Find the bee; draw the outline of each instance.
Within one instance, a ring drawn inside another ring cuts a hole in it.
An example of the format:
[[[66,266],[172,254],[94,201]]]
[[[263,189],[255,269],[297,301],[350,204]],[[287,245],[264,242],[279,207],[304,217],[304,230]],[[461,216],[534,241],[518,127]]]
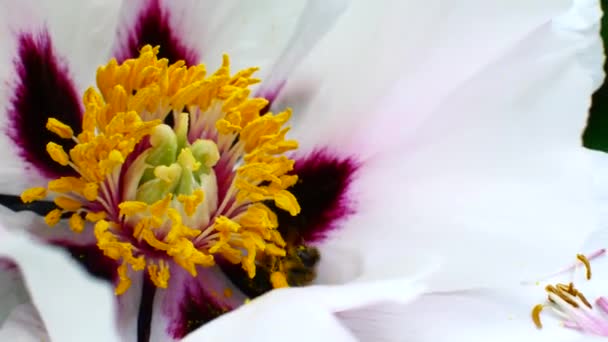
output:
[[[316,277],[316,267],[320,259],[320,254],[317,248],[315,247],[303,245],[299,245],[288,248],[286,256],[280,261],[280,267],[285,275],[288,283],[291,286],[302,286],[310,284]]]

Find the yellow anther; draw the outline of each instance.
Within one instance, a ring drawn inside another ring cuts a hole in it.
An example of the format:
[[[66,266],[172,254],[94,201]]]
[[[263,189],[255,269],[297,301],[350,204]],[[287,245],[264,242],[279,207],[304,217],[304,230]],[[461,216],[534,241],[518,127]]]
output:
[[[102,211],[95,213],[91,212],[87,212],[86,216],[85,217],[86,220],[92,222],[97,222],[106,218],[106,213]]]
[[[287,211],[293,216],[298,215],[301,209],[294,195],[285,190],[282,190],[275,194],[274,197],[275,203],[278,207]]]
[[[224,297],[227,298],[231,298],[233,294],[233,291],[229,288],[225,288],[223,292]]]
[[[54,203],[61,208],[68,211],[75,211],[81,208],[83,204],[79,201],[68,197],[61,196],[54,199]]]
[[[128,276],[128,265],[125,261],[118,267],[117,271],[119,278],[118,284],[115,289],[115,294],[117,295],[121,295],[123,294],[130,288],[131,284],[131,280]]]
[[[61,177],[61,178],[49,181],[48,186],[49,191],[59,192],[60,193],[64,193],[72,191],[79,191],[84,188],[85,182],[78,178],[72,177]]]
[[[577,254],[577,259],[585,266],[586,272],[586,276],[587,280],[590,280],[592,275],[590,263],[586,256],[582,254]]]
[[[36,187],[25,190],[20,196],[23,203],[30,203],[34,201],[43,199],[45,198],[47,194],[47,190],[45,188],[41,187]]]
[[[265,250],[266,254],[274,256],[284,256],[286,255],[286,251],[283,249],[273,244],[266,244],[265,247],[264,252]]]
[[[160,217],[164,215],[169,207],[171,203],[173,197],[171,193],[169,193],[162,199],[158,201],[149,206],[150,213],[155,217]]]
[[[540,314],[544,308],[545,307],[541,304],[537,304],[539,305],[534,306],[531,313],[532,319],[537,328],[540,329],[542,328],[542,322],[541,324]]]
[[[289,287],[285,274],[281,272],[277,271],[271,274],[270,279],[273,288],[282,288]]]
[[[56,134],[62,138],[67,139],[69,139],[73,137],[73,131],[71,127],[65,124],[54,118],[49,118],[46,125],[47,130],[48,130]]]
[[[204,198],[204,193],[201,189],[197,189],[190,195],[178,195],[178,201],[184,205],[184,210],[187,216],[191,216],[194,215],[196,208],[203,202]]]
[[[148,208],[148,204],[144,202],[138,201],[124,201],[118,205],[120,210],[120,215],[123,215],[129,217],[129,216],[133,216],[139,213],[145,212]]]
[[[69,224],[71,230],[77,233],[81,233],[84,229],[85,225],[85,221],[79,213],[75,213],[70,217]]]
[[[54,226],[60,221],[62,213],[62,210],[58,209],[54,209],[47,214],[44,219],[47,225],[52,226],[50,227]]]
[[[69,164],[69,158],[67,154],[64,150],[62,146],[52,142],[49,142],[46,147],[47,151],[47,152],[55,162],[59,163],[61,165],[65,166]]]
[[[160,288],[168,288],[168,281],[170,277],[169,265],[166,261],[160,260],[158,265],[151,263],[148,266],[148,270],[150,278],[154,285]]]
[[[98,184],[94,183],[87,183],[82,191],[85,198],[90,201],[94,201],[98,196],[98,188],[99,188]]]

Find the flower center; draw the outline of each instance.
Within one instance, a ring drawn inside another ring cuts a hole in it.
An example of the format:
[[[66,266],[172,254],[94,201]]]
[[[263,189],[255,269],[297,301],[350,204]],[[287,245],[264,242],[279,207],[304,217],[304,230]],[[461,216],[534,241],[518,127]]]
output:
[[[119,262],[116,294],[123,294],[130,286],[132,272],[146,270],[155,286],[167,288],[172,267],[182,267],[193,276],[197,276],[197,268],[214,266],[218,258],[241,265],[251,279],[256,275],[256,267],[264,267],[274,287],[288,286],[287,270],[299,254],[310,251],[309,247],[288,245],[277,229],[277,215],[264,203],[274,203],[275,207],[297,216],[300,210],[298,201],[288,190],[299,179],[292,173],[294,161],[283,154],[297,148],[297,142],[285,138],[289,128],[284,126],[291,114],[289,110],[276,114],[259,115],[268,102],[263,98],[250,98],[249,86],[260,81],[251,77],[257,68],[244,69],[231,76],[227,56],[216,72],[207,77],[204,65],[187,67],[183,61],[169,65],[167,59],[157,59],[158,47],[145,46],[137,59],[129,59],[119,65],[114,59],[97,70],[97,89],[89,88],[84,95],[84,114],[81,133],[76,135],[70,127],[53,118],[48,120],[47,128],[62,138],[75,140],[76,144],[68,153],[58,144],[49,142],[46,149],[55,162],[71,166],[79,177],[62,177],[48,182],[47,186],[28,189],[21,196],[26,203],[52,195],[58,208],[48,213],[44,220],[51,226],[56,225],[64,215],[70,214],[69,225],[76,234],[91,228],[104,255]],[[315,273],[305,279],[310,282]]]

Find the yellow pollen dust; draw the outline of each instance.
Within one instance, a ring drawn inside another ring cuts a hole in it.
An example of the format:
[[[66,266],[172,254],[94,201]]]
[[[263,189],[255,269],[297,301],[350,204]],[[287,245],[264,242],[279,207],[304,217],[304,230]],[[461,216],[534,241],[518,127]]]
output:
[[[259,112],[269,103],[264,99],[250,97],[250,86],[260,81],[252,76],[258,68],[248,68],[231,75],[229,59],[225,55],[219,69],[208,75],[204,65],[186,66],[183,60],[169,65],[168,59],[158,58],[159,47],[144,46],[138,57],[119,63],[114,59],[96,71],[97,88],[88,88],[82,96],[85,110],[81,128],[77,130],[51,117],[45,127],[60,138],[73,140],[77,144],[68,152],[57,142],[47,143],[47,151],[54,161],[64,166],[68,165],[79,175],[51,180],[46,186],[25,190],[20,197],[25,203],[43,199],[50,193],[57,207],[45,216],[45,221],[51,226],[58,224],[63,217],[69,217],[68,225],[76,234],[91,228],[105,257],[118,261],[116,292],[118,296],[130,288],[132,272],[145,271],[156,287],[165,288],[170,284],[172,268],[179,266],[194,277],[198,267],[212,267],[218,256],[243,268],[250,277],[254,277],[260,258],[284,258],[286,244],[278,230],[277,215],[264,203],[269,201],[281,210],[297,215],[300,211],[298,201],[288,189],[299,180],[293,173],[294,161],[282,154],[298,147],[297,141],[285,139],[289,128],[285,126],[291,115],[290,109],[277,114]],[[229,171],[234,173],[222,203],[212,202],[219,197],[212,186],[208,193],[209,182],[216,182],[215,169],[221,160],[232,165]],[[274,287],[288,286],[284,272],[274,272],[270,280]],[[173,115],[173,127],[163,123],[168,115]]]

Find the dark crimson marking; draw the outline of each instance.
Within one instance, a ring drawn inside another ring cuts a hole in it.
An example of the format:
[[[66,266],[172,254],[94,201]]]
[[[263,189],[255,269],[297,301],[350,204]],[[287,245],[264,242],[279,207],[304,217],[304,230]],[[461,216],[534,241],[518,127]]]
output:
[[[245,295],[250,298],[255,298],[273,289],[270,279],[270,274],[266,269],[259,267],[256,270],[256,274],[253,279],[249,277],[246,271],[244,271],[240,264],[235,265],[224,260],[218,260],[217,263],[227,278]]]
[[[111,283],[116,278],[116,271],[118,266],[117,262],[105,256],[101,250],[96,245],[80,246],[68,245],[67,243],[53,242],[53,244],[61,246],[65,248],[75,260],[79,262],[90,274],[100,279],[106,280]]]
[[[202,291],[197,294],[195,293],[186,293],[182,300],[181,307],[181,319],[176,320],[171,326],[170,331],[174,338],[182,338],[203,325],[229,311],[228,309],[224,309],[217,303],[213,297]]]
[[[313,152],[304,158],[296,159],[294,172],[299,178],[298,182],[289,190],[297,199],[301,207],[301,213],[295,217],[282,210],[275,209],[279,219],[279,229],[286,240],[292,240],[295,234],[305,242],[311,242],[322,240],[330,230],[337,228],[337,222],[341,219],[346,217],[354,212],[353,203],[347,195],[347,191],[359,166],[359,162],[347,157],[338,157],[326,150],[322,149]]]
[[[150,339],[152,316],[154,297],[156,292],[156,288],[155,286],[148,277],[144,277],[142,288],[142,292],[140,302],[138,317],[137,338],[138,342],[149,342]]]
[[[142,8],[135,21],[135,25],[121,38],[118,51],[116,51],[115,56],[119,62],[139,56],[139,52],[143,46],[149,44],[153,46],[160,46],[159,58],[167,58],[171,64],[183,59],[187,65],[195,65],[199,58],[197,53],[183,44],[173,31],[170,22],[170,17],[168,11],[162,8],[159,0],[149,0]]]
[[[50,178],[76,174],[71,168],[62,166],[52,160],[46,151],[46,146],[49,141],[53,141],[63,146],[66,152],[74,146],[74,142],[67,139],[62,139],[45,128],[48,117],[54,117],[73,128],[76,134],[80,131],[82,112],[79,95],[69,75],[68,69],[55,53],[53,49],[51,39],[47,31],[43,31],[39,34],[23,33],[18,36],[19,47],[17,56],[14,62],[18,79],[14,87],[14,92],[10,101],[8,134],[18,147],[20,156],[44,175]]]

